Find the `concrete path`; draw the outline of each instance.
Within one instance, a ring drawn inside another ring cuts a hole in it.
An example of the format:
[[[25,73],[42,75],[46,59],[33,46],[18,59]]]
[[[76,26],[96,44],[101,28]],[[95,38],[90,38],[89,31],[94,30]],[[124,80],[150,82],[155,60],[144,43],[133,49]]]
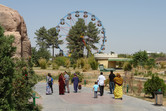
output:
[[[41,95],[42,99],[39,100],[43,101],[41,103],[43,107],[43,111],[166,111],[166,107],[159,106],[155,106],[153,105],[154,103],[149,102],[139,99],[124,95],[123,98],[123,100],[119,100],[113,99],[113,95],[106,92],[105,91],[104,96],[100,97],[99,95],[97,99],[93,98],[93,92],[91,88],[89,88],[83,87],[82,90],[77,93],[73,93],[73,88],[72,86],[70,87],[71,93],[67,93],[64,95],[58,95],[59,93],[58,89],[58,85],[54,85],[53,87],[54,89],[54,93],[51,95],[46,95],[45,92],[45,87],[46,87],[45,83],[38,83],[36,86],[35,90]]]

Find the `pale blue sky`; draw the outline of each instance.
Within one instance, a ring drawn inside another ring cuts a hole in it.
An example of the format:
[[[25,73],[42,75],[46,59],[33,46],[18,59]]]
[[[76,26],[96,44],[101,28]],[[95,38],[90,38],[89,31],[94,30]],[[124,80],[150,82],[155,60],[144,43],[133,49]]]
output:
[[[96,15],[102,22],[106,30],[106,34],[108,41],[106,44],[106,48],[105,52],[113,51],[117,53],[132,53],[136,52],[140,50],[157,51],[166,52],[166,0],[1,0],[0,3],[4,5],[14,9],[18,11],[24,19],[26,23],[28,31],[28,35],[31,41],[32,46],[36,45],[34,37],[35,37],[34,32],[40,28],[40,27],[44,26],[49,29],[49,28],[54,27],[58,24],[61,18],[70,12],[78,10],[84,10],[92,13]]]

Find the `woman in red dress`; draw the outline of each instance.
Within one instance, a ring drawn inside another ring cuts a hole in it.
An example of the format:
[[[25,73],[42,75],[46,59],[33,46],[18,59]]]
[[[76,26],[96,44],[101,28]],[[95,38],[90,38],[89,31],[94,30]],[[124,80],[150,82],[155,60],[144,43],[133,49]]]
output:
[[[64,95],[64,93],[65,89],[64,91],[65,84],[63,74],[61,73],[59,77],[59,81],[58,79],[59,85],[59,95]]]

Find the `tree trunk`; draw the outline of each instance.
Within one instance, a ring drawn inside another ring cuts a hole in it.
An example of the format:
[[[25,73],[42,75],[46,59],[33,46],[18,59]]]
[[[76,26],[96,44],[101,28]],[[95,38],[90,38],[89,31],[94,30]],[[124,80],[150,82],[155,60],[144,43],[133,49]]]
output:
[[[155,96],[155,94],[153,93],[151,93],[153,99]]]
[[[54,44],[52,47],[52,59],[53,57],[52,61],[54,58]]]
[[[87,59],[89,56],[89,50],[87,48]]]

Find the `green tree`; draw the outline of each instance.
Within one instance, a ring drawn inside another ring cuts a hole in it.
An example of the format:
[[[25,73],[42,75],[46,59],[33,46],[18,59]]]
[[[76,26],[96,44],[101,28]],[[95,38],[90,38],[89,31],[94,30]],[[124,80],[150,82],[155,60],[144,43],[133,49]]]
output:
[[[84,47],[83,38],[80,37],[86,34],[85,33],[85,32],[87,28],[83,19],[78,19],[78,20],[74,26],[69,30],[69,37],[66,38],[67,42],[68,40],[68,44],[67,48],[69,48],[70,53],[72,53],[71,57],[76,59],[77,60],[79,58],[83,57],[83,52],[84,54],[83,50],[84,52]]]
[[[136,52],[133,56],[133,63],[134,67],[140,66],[144,67],[144,64],[145,66],[148,60],[148,56],[146,51],[138,51],[140,52]]]
[[[36,66],[40,66],[39,65],[38,61],[40,57],[39,57],[37,49],[34,47],[31,48],[32,56],[32,61]]]
[[[99,42],[100,38],[98,35],[100,32],[99,32],[97,27],[96,27],[95,23],[89,22],[88,26],[87,27],[87,34],[85,33],[87,35],[84,35],[88,37],[86,38],[85,39],[86,43],[87,47],[86,45],[87,49],[87,57],[89,57],[89,53],[91,52],[88,52],[92,49],[95,50],[99,49],[94,45]]]
[[[84,50],[86,47],[87,51],[87,56],[89,56],[89,55],[92,49],[93,50],[97,50],[97,47],[94,45],[99,42],[100,39],[98,35],[99,34],[99,30],[98,29],[94,23],[90,22],[89,23],[86,27],[85,22],[83,19],[78,19],[78,20],[74,26],[69,30],[69,37],[67,37],[68,44],[67,48],[68,48],[71,54],[71,58],[74,58],[75,62],[78,58],[82,58],[84,55]]]
[[[163,92],[164,94],[166,90],[166,86],[164,80],[159,78],[158,76],[153,74],[151,79],[148,79],[145,83],[144,85],[144,89],[145,93],[150,94],[151,94],[154,99],[154,95],[155,91],[158,91],[156,90],[161,89]]]
[[[14,106],[13,106],[14,104],[12,100],[13,100],[12,94],[13,90],[12,83],[13,85],[14,70],[14,66],[15,66],[13,61],[12,58],[12,57],[14,53],[16,48],[12,46],[12,44],[14,41],[14,37],[12,36],[4,36],[4,31],[2,27],[0,25],[0,109],[4,111],[8,111],[12,110]]]
[[[51,58],[51,54],[50,53],[47,49],[41,48],[40,48],[37,53],[40,59],[41,58],[48,60],[47,61]]]
[[[162,52],[160,53],[150,53],[149,56],[150,57],[154,59],[162,57],[166,57],[166,54]]]
[[[47,36],[46,40],[48,45],[52,47],[52,56],[54,59],[54,48],[59,48],[59,45],[62,44],[63,44],[63,40],[58,40],[59,38],[58,39],[58,34],[56,30],[56,28],[52,27],[54,28],[50,28],[47,32]]]
[[[14,107],[16,111],[32,111],[32,109],[35,109],[30,105],[33,103],[29,102],[29,100],[32,96],[33,91],[32,89],[37,82],[37,76],[33,70],[33,65],[31,57],[30,56],[27,60],[21,59],[15,60],[15,72],[14,76],[15,76],[13,80],[13,94],[12,94],[14,99],[13,100],[15,104]]]
[[[37,82],[36,76],[32,68],[33,66],[33,64],[30,56],[28,59],[26,62],[22,59],[16,59],[12,58],[15,52],[16,48],[12,46],[12,45],[14,41],[14,37],[12,36],[4,36],[2,27],[0,27],[0,87],[0,110],[5,111],[23,111],[23,110],[27,111],[38,110],[33,107],[33,106],[29,101],[29,100],[32,96],[32,88]]]
[[[133,55],[127,54],[118,54],[118,58],[131,58],[132,56]]]
[[[38,47],[44,49],[48,48],[48,45],[46,41],[47,37],[47,30],[44,26],[42,27],[38,30],[36,30],[35,35],[38,37],[34,37],[38,40],[36,41],[38,46],[40,46]]]
[[[148,66],[148,69],[150,69],[154,67],[155,67],[155,60],[151,58],[149,59],[148,60],[146,65]]]
[[[32,51],[32,62],[36,65],[34,66],[39,66],[39,59],[42,58],[47,60],[48,61],[51,57],[51,56],[50,52],[46,49],[41,48],[38,50],[34,47],[30,48],[32,49],[31,53]]]

